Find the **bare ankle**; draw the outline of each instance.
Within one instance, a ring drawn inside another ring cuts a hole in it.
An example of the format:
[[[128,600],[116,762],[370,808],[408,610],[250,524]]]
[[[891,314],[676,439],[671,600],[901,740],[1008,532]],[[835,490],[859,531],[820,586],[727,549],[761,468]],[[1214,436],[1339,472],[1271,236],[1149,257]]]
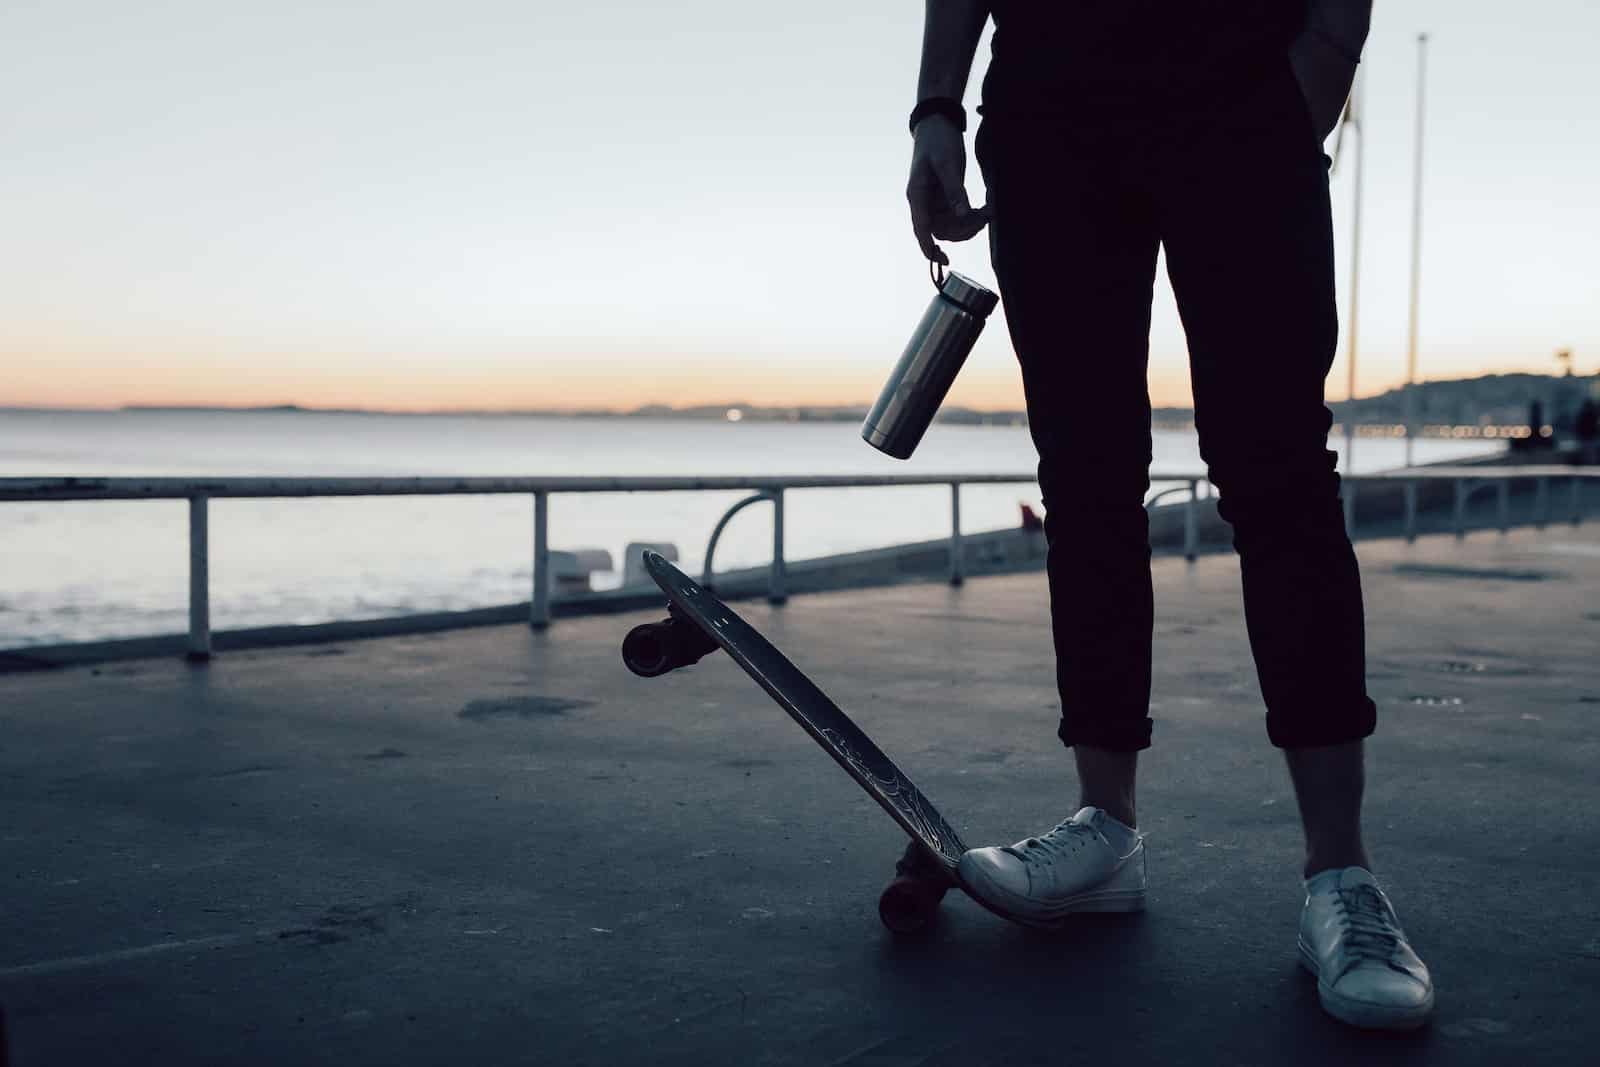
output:
[[[1138,752],[1123,752],[1078,745],[1073,749],[1080,783],[1080,805],[1099,808],[1115,819],[1131,828],[1137,827],[1135,792]]]
[[[1114,819],[1130,829],[1138,829],[1136,813],[1130,808],[1117,806],[1108,801],[1100,802],[1080,796],[1080,806],[1090,806],[1098,808]]]
[[[1347,846],[1336,849],[1308,850],[1303,876],[1307,879],[1329,870],[1336,870],[1354,866],[1371,871],[1373,867],[1371,860],[1364,847],[1358,843],[1352,846]]]

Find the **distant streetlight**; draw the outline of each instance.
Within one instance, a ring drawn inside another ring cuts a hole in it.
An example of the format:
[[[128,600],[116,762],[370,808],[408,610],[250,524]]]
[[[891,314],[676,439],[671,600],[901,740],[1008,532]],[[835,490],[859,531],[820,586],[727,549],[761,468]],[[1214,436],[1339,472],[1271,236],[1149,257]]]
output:
[[[1560,425],[1564,409],[1563,400],[1565,399],[1563,386],[1558,382],[1554,382],[1551,387],[1551,400],[1549,420],[1554,432],[1554,428]],[[1573,376],[1573,354],[1571,348],[1564,348],[1556,351],[1554,355],[1555,360],[1565,368],[1565,376],[1569,377]]]

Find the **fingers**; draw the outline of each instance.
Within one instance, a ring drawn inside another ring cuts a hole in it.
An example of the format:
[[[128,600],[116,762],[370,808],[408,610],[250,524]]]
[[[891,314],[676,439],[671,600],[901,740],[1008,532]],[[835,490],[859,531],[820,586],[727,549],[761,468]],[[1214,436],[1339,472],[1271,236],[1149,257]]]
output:
[[[926,258],[942,265],[948,265],[948,258],[934,241],[939,240],[959,242],[969,240],[981,232],[990,220],[992,213],[988,205],[974,209],[963,191],[957,203],[949,203],[945,201],[941,190],[915,188],[908,192],[914,234]]]
[[[934,240],[935,222],[935,212],[942,198],[942,191],[932,173],[920,168],[913,175],[907,190],[907,196],[914,234],[925,258],[942,265],[948,265],[948,257],[939,249]]]
[[[931,216],[925,208],[920,206],[914,198],[911,202],[912,225],[914,234],[925,258],[942,265],[948,265],[948,258],[934,242],[934,224]]]
[[[948,265],[948,259],[935,240],[964,241],[977,235],[989,222],[992,213],[987,205],[976,209],[972,207],[964,186],[964,158],[958,155],[916,159],[907,190],[914,234],[925,257],[938,264]]]
[[[934,213],[934,236],[942,240],[963,241],[969,239],[981,231],[987,220],[972,208],[965,186],[966,159],[964,151],[955,151],[932,159],[933,167],[944,195],[940,206]]]
[[[936,219],[933,230],[934,236],[939,239],[953,241],[964,241],[972,238],[982,231],[990,219],[990,212],[987,206],[977,209],[970,208],[970,204],[964,204],[960,210],[954,209]]]

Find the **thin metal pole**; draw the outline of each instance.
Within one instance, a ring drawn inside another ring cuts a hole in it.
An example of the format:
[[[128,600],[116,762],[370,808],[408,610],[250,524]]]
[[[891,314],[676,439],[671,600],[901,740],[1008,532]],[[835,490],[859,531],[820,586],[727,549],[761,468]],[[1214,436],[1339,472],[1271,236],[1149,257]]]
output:
[[[950,486],[951,492],[951,517],[950,574],[949,581],[952,586],[962,585],[964,581],[964,544],[961,526],[960,497],[961,482],[952,482]]]
[[[1509,479],[1501,478],[1497,485],[1497,507],[1499,530],[1500,534],[1507,534],[1509,527]]]
[[[1458,540],[1465,539],[1465,507],[1466,487],[1463,479],[1455,479],[1454,484],[1454,517],[1455,535]]]
[[[1535,522],[1536,528],[1542,530],[1546,527],[1549,518],[1550,508],[1549,479],[1541,475],[1536,481]]]
[[[1189,481],[1189,494],[1185,510],[1185,558],[1192,563],[1197,557],[1198,533],[1198,481]]]
[[[1350,311],[1347,341],[1347,407],[1345,421],[1345,472],[1350,473],[1354,471],[1353,452],[1355,415],[1354,410],[1358,347],[1359,317],[1359,278],[1363,192],[1364,134],[1361,130],[1359,112],[1361,77],[1358,72],[1348,110],[1353,119],[1357,134],[1353,198],[1354,202],[1352,226]]]
[[[1405,396],[1406,437],[1405,442],[1405,466],[1413,466],[1413,445],[1415,434],[1417,352],[1422,219],[1423,162],[1427,33],[1419,33],[1417,37],[1418,61],[1415,126],[1413,203],[1407,385]]]
[[[773,547],[773,558],[769,574],[769,584],[768,601],[773,604],[782,604],[787,600],[786,583],[786,570],[784,554],[784,528],[785,524],[784,503],[784,490],[780,488],[772,490],[772,497],[774,506]]]
[[[1417,536],[1417,510],[1418,496],[1416,480],[1408,480],[1405,484],[1405,535],[1408,543],[1414,543]]]
[[[1581,526],[1583,511],[1581,500],[1582,482],[1580,478],[1574,477],[1569,480],[1571,484],[1570,493],[1570,501],[1571,507],[1570,522],[1573,527]]]
[[[212,653],[212,647],[209,611],[209,565],[208,498],[202,493],[189,497],[189,632],[187,658],[191,660],[208,660]]]
[[[549,502],[547,491],[537,491],[533,494],[534,516],[533,584],[530,611],[530,626],[536,629],[543,629],[550,624],[550,575],[548,529]]]
[[[1343,502],[1344,520],[1347,536],[1353,538],[1355,533],[1356,520],[1355,512],[1356,495],[1357,491],[1356,484],[1347,478],[1341,482]]]

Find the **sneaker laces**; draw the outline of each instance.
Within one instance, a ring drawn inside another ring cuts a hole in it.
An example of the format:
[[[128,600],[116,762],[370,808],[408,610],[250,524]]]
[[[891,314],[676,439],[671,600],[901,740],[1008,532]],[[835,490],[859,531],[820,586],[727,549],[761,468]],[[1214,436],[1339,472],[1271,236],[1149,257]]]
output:
[[[1397,961],[1398,951],[1405,938],[1394,918],[1392,911],[1377,886],[1370,884],[1361,884],[1336,890],[1340,906],[1344,948],[1348,958],[1347,971],[1364,962],[1380,963],[1403,973],[1408,973]]]
[[[1030,837],[1013,845],[1001,847],[1001,851],[1016,857],[1031,868],[1048,864],[1076,851],[1085,844],[1098,836],[1093,827],[1085,823],[1075,823],[1069,820],[1061,823],[1045,834],[1037,837]]]

